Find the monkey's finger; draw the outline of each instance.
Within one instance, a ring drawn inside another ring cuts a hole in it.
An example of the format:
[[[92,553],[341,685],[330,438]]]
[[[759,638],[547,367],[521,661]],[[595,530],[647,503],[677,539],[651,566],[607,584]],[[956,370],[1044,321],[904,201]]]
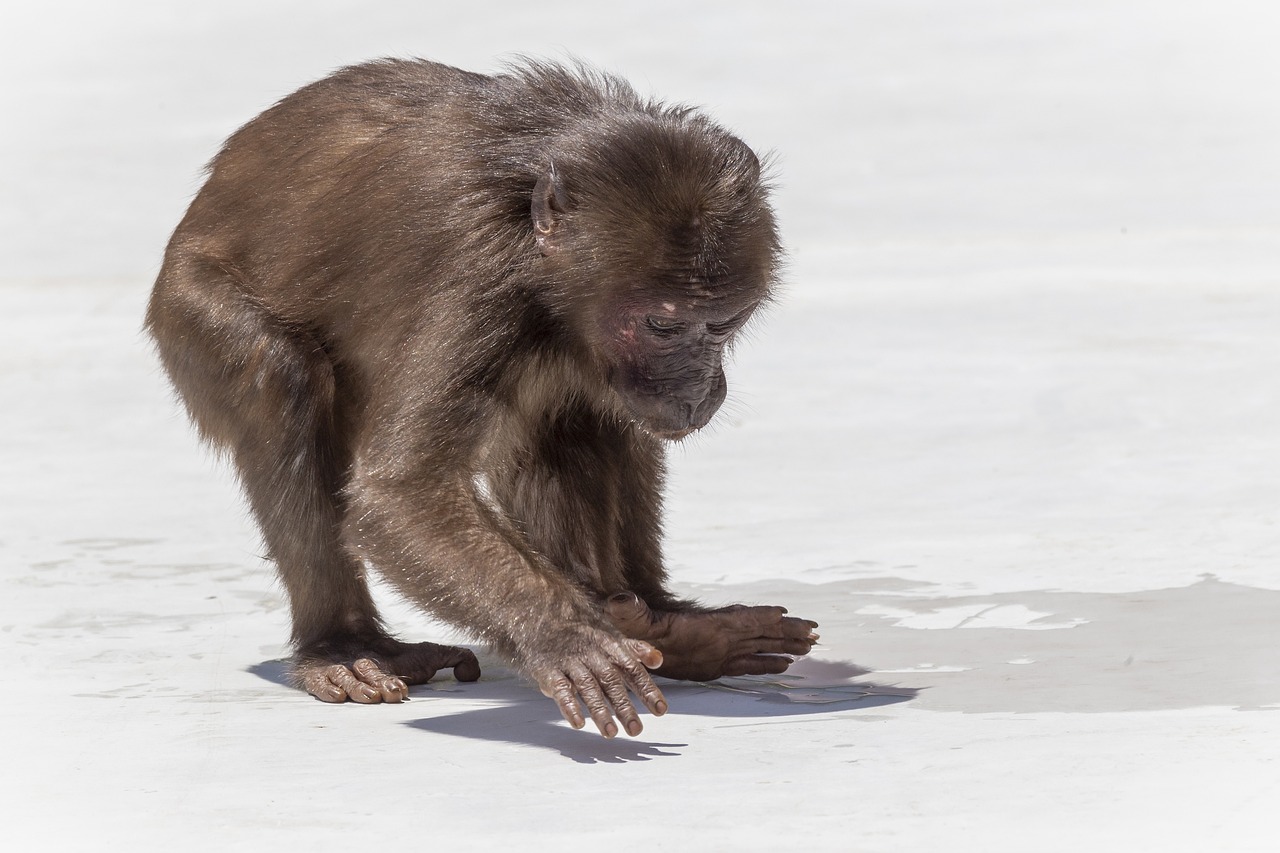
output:
[[[661,651],[647,641],[627,638],[620,641],[623,648],[643,666],[648,669],[657,669],[663,664],[663,656]]]
[[[366,704],[374,704],[382,701],[382,694],[372,686],[361,681],[348,667],[336,664],[325,669],[324,674],[331,682],[345,692],[346,696],[357,703]]]
[[[632,592],[623,592],[611,596],[605,603],[605,614],[617,630],[626,636],[648,635],[652,627],[651,611],[647,604]]]
[[[389,703],[400,703],[408,698],[408,685],[400,678],[383,670],[379,665],[369,658],[362,658],[355,661],[352,666],[352,670],[359,680],[372,687],[379,692],[383,701]]]
[[[775,638],[787,637],[804,638],[812,636],[815,642],[818,636],[814,631],[819,625],[814,621],[786,616],[786,609],[781,607],[759,607],[752,609],[751,614],[762,635]]]
[[[567,722],[575,729],[580,729],[584,727],[585,721],[578,704],[574,687],[564,673],[556,673],[548,684],[541,679],[539,680],[541,692],[556,703]]]
[[[754,609],[753,615],[758,619],[757,623],[763,628],[766,635],[777,638],[787,635],[789,625],[793,623],[792,617],[786,617],[787,610],[782,607],[762,607]]]
[[[782,622],[786,612],[785,608],[774,606],[750,606],[738,604],[716,609],[705,615],[718,618],[729,626],[731,630],[747,630],[762,634],[771,628],[776,629]]]
[[[662,653],[648,643],[640,640],[624,640],[622,644],[631,655],[624,654],[617,662],[622,668],[627,677],[630,688],[636,695],[640,697],[650,712],[657,716],[665,714],[668,709],[668,703],[650,675],[647,669],[656,669],[662,665],[663,661]]]
[[[610,705],[601,689],[598,675],[585,665],[576,662],[567,667],[568,672],[577,691],[601,734],[606,738],[614,738],[619,730],[613,718]]]
[[[791,658],[777,655],[761,654],[753,654],[731,659],[725,666],[724,676],[778,674],[784,672],[794,662]]]
[[[765,637],[741,641],[734,644],[733,651],[730,657],[738,657],[754,654],[783,654],[801,656],[808,654],[811,650],[812,644],[807,639],[787,638],[771,638]]]
[[[643,725],[635,708],[630,699],[629,691],[632,685],[624,670],[616,667],[609,667],[607,672],[597,674],[597,679],[624,730],[632,737],[639,735],[643,729]]]
[[[811,638],[815,641],[820,637],[814,630],[819,626],[815,621],[786,616],[782,621],[783,634],[788,637],[805,638]]]

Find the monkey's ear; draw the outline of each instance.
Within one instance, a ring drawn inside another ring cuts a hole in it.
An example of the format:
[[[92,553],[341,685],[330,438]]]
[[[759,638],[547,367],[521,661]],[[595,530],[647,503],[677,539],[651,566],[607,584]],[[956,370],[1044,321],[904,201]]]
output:
[[[556,232],[560,216],[568,210],[568,199],[560,176],[552,165],[538,180],[533,190],[531,206],[531,215],[537,246],[544,256],[550,254],[559,248]]]

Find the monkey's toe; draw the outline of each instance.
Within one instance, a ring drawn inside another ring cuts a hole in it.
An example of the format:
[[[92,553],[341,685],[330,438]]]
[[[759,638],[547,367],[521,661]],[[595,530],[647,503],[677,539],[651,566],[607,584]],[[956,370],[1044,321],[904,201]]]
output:
[[[408,698],[408,686],[403,680],[382,670],[373,660],[363,658],[358,660],[350,667],[340,664],[301,666],[295,674],[304,689],[320,700],[332,703],[340,703],[349,700],[362,704],[397,703]]]
[[[734,658],[726,663],[723,675],[729,676],[780,674],[786,671],[794,661],[791,657],[774,654],[752,654]]]
[[[481,672],[478,660],[472,651],[464,648],[425,643],[400,644],[398,651],[391,660],[391,667],[411,684],[425,683],[442,670],[451,669],[456,680],[460,682],[473,682],[479,679]]]
[[[478,680],[481,674],[481,670],[477,659],[472,655],[469,660],[465,660],[453,667],[453,671],[455,679],[460,682],[474,682]]]
[[[381,701],[392,703],[398,703],[408,698],[408,686],[404,680],[383,670],[372,659],[363,658],[355,661],[352,668],[355,674],[365,686],[372,688],[379,694]],[[379,701],[375,697],[374,702]]]

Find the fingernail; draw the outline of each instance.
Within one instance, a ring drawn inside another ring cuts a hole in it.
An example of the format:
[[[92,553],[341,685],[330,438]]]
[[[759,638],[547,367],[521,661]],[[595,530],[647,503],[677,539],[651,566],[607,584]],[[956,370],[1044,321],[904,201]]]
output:
[[[638,721],[632,720],[627,726],[627,731],[630,736],[634,737],[640,734],[642,730],[642,724]]]

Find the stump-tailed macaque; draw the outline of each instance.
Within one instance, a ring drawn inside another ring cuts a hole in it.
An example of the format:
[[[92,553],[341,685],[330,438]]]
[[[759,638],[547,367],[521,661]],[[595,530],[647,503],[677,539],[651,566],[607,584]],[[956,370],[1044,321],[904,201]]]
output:
[[[477,658],[467,649],[394,640],[380,620],[364,577],[372,567],[416,605],[488,642],[538,684],[576,729],[585,724],[582,705],[604,736],[642,730],[631,692],[655,715],[668,707],[649,672],[684,680],[779,672],[813,647],[816,624],[772,607],[707,608],[669,593],[659,539],[664,445],[706,425],[726,397],[722,352],[770,295],[780,249],[758,158],[745,144],[697,111],[640,99],[623,81],[593,71],[528,62],[491,77],[422,61],[384,61],[350,67],[287,97],[232,135],[210,166],[209,175],[168,245],[145,321],[173,383],[203,437],[231,456],[291,605],[294,680],[322,701],[396,702],[444,668],[462,682],[479,678]]]

